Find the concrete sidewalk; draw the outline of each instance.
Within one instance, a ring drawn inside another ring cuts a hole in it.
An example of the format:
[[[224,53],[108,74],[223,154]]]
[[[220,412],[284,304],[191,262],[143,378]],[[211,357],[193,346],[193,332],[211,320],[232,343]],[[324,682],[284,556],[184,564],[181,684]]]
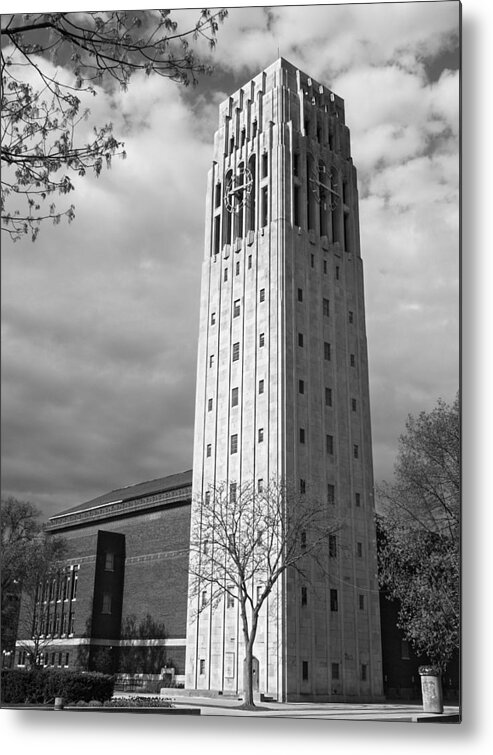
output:
[[[221,716],[293,718],[366,721],[371,720],[383,722],[448,723],[460,723],[460,706],[445,705],[443,714],[424,713],[421,705],[400,703],[362,704],[304,702],[289,703],[267,702],[258,702],[257,710],[250,711],[238,709],[242,702],[233,698],[189,696],[174,696],[171,689],[170,694],[161,696],[169,700],[177,707],[199,707],[203,716]],[[117,696],[132,696],[132,693],[118,693]],[[146,693],[134,693],[140,696]]]

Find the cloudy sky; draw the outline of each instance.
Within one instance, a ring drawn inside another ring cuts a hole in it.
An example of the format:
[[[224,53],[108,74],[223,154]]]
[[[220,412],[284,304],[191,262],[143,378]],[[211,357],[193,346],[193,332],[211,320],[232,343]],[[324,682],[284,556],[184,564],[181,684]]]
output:
[[[99,177],[74,178],[76,214],[74,223],[43,227],[36,242],[2,240],[2,493],[38,504],[46,517],[111,489],[191,468],[196,354],[206,179],[219,103],[280,54],[344,98],[359,179],[361,238],[365,274],[375,479],[390,479],[398,438],[408,414],[432,408],[439,397],[451,402],[459,385],[459,288],[458,139],[459,101],[458,2],[406,3],[231,8],[212,57],[216,72],[191,91],[163,79],[134,77],[127,93],[100,94],[91,101],[92,119],[99,124],[112,120],[115,135],[124,141],[128,159],[118,160]],[[180,11],[175,16],[185,25],[196,13]]]

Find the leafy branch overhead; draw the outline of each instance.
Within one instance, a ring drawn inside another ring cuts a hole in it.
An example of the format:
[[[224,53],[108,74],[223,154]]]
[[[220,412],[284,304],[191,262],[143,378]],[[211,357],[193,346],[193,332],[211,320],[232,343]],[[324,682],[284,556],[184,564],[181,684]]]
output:
[[[90,111],[82,102],[102,91],[110,95],[116,86],[126,91],[132,75],[139,72],[165,77],[184,85],[196,84],[198,75],[210,73],[212,69],[198,58],[193,46],[205,41],[210,48],[214,47],[219,26],[227,15],[225,8],[214,12],[204,8],[195,22],[182,30],[168,10],[3,15],[1,32],[3,43],[1,54],[2,86],[2,114],[1,149],[2,171],[1,206],[2,228],[14,241],[28,234],[35,240],[43,220],[49,219],[58,224],[64,215],[70,222],[74,216],[74,205],[58,210],[50,195],[70,193],[74,188],[70,172],[83,176],[90,170],[99,175],[115,154],[125,157],[124,143],[114,136],[111,123],[95,126],[89,136],[83,130]]]

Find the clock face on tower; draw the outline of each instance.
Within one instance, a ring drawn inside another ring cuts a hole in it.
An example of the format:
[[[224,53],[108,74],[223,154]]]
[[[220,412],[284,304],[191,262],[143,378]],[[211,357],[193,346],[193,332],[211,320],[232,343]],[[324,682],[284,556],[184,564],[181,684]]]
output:
[[[224,202],[227,209],[230,213],[236,213],[244,206],[253,188],[253,180],[251,172],[248,168],[242,168],[235,174],[230,177],[226,185],[225,190]]]
[[[319,165],[312,168],[309,178],[310,187],[318,204],[322,203],[332,210],[335,208],[340,198],[339,188],[337,181],[332,173],[327,173],[326,169],[324,165]]]

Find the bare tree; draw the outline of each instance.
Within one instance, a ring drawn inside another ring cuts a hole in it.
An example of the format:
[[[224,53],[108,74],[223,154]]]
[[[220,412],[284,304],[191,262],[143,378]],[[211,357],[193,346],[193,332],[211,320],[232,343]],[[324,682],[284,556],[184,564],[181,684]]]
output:
[[[190,567],[190,582],[191,594],[195,599],[198,613],[210,606],[214,608],[224,599],[239,602],[245,656],[243,679],[244,686],[243,707],[255,707],[253,695],[253,666],[254,648],[260,610],[281,576],[288,570],[296,570],[307,579],[314,561],[322,570],[326,569],[330,539],[340,526],[324,505],[306,492],[301,494],[285,483],[273,480],[259,491],[253,484],[235,485],[221,484],[211,487],[202,500],[196,503],[201,513],[192,519]]]
[[[52,538],[41,534],[31,544],[26,558],[27,568],[22,580],[21,604],[17,634],[17,646],[25,652],[31,667],[42,665],[42,655],[53,642],[54,636],[60,633],[60,628],[55,626],[57,621],[62,621],[63,617],[56,613],[57,597],[64,598],[68,587],[69,579],[66,575],[60,562],[64,558],[67,546],[63,538]]]
[[[24,14],[2,14],[1,36],[2,110],[1,145],[2,177],[1,202],[2,229],[15,241],[29,232],[34,242],[43,220],[50,219],[57,224],[64,215],[70,221],[74,216],[74,205],[60,212],[52,202],[45,208],[45,200],[55,193],[65,195],[75,189],[67,170],[80,177],[93,170],[97,176],[116,153],[124,156],[123,142],[114,137],[110,123],[95,128],[88,137],[80,127],[90,112],[82,103],[99,92],[109,93],[116,86],[126,89],[133,73],[142,72],[169,78],[184,85],[196,82],[198,74],[210,72],[211,68],[199,60],[193,49],[195,42],[205,39],[210,47],[214,47],[218,27],[228,13],[225,9],[210,11],[204,8],[190,27],[180,27],[168,10]],[[25,202],[24,209],[19,209],[19,199]]]

